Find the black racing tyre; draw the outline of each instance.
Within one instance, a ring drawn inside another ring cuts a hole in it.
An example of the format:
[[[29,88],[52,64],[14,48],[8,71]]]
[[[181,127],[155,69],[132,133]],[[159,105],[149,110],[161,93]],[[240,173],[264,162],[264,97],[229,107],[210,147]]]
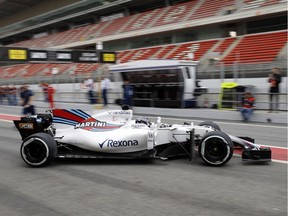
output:
[[[226,164],[231,158],[233,154],[233,143],[230,137],[226,134],[220,131],[211,131],[204,135],[200,142],[198,152],[202,160],[207,164],[213,166],[220,166]]]
[[[221,129],[218,124],[214,123],[216,122],[211,121],[207,120],[209,121],[204,121],[199,123],[198,125],[200,126],[204,126],[211,127],[216,130],[221,131]]]
[[[20,149],[20,153],[23,160],[29,165],[33,167],[39,167],[47,165],[54,159],[54,157],[57,153],[57,146],[56,142],[51,135],[44,133],[36,133],[26,138],[23,142]]]

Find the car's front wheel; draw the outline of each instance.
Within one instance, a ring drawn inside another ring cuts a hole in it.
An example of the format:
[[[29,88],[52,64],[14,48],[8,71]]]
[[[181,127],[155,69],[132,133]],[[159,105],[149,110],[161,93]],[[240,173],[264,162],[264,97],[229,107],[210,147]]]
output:
[[[39,167],[44,166],[50,163],[54,158],[54,157],[57,153],[57,145],[55,141],[51,135],[44,133],[36,133],[26,138],[23,142],[20,149],[20,153],[23,160],[29,165],[33,167]]]
[[[223,165],[228,162],[231,158],[233,154],[233,143],[230,137],[226,134],[220,131],[212,131],[204,135],[200,142],[198,152],[202,160],[206,163],[212,166],[219,166]]]

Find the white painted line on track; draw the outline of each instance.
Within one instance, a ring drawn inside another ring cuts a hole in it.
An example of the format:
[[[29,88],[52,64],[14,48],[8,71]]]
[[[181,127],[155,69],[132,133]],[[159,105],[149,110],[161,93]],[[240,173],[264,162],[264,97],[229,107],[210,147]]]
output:
[[[279,149],[284,149],[288,150],[288,148],[286,147],[274,146],[270,145],[258,144],[258,143],[256,144],[264,147],[271,147]]]
[[[12,122],[14,121],[10,120],[6,120],[0,119],[0,121],[7,122],[13,123]]]
[[[21,117],[18,115],[16,115],[4,113],[0,113],[0,115],[4,115],[16,117]]]
[[[272,162],[286,164],[288,164],[288,161],[285,161],[272,159]]]

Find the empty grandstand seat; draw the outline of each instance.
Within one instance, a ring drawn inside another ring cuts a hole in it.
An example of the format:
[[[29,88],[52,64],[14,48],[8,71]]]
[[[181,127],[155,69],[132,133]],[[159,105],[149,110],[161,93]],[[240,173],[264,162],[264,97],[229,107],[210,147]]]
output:
[[[235,37],[231,37],[223,39],[221,43],[212,51],[217,52],[220,54],[220,55],[224,53],[229,46],[236,40],[238,39]]]
[[[33,76],[42,75],[43,71],[45,71],[47,68],[47,64],[33,63],[31,64],[27,64],[26,72],[21,74],[17,74],[21,77],[29,77]]]
[[[152,57],[152,58],[159,59],[166,59],[165,56],[171,52],[173,51],[176,46],[177,45],[174,44],[170,45],[162,46]]]
[[[123,29],[131,22],[134,17],[135,16],[126,16],[114,20],[108,21],[99,24],[102,25],[103,25],[108,22],[110,23],[104,27],[99,33],[98,37],[103,37],[103,36],[116,34],[116,33],[121,31],[121,29]]]
[[[160,13],[163,9],[161,7],[160,9],[156,9],[151,11],[148,11],[141,13],[133,15],[135,17],[133,18],[132,18],[130,23],[122,29],[121,28],[120,32],[124,32],[133,31],[145,28],[147,28],[155,18],[156,15]]]
[[[252,9],[262,7],[269,6],[275,4],[281,3],[281,1],[277,0],[246,0],[244,1],[244,5],[243,9],[245,10],[246,9]]]
[[[243,36],[242,40],[228,54],[221,60],[226,64],[232,64],[235,62],[242,63],[265,62],[269,62],[274,60],[277,56],[279,52],[284,46],[287,42],[287,31],[282,31],[280,32],[266,33],[249,35]]]
[[[128,52],[120,59],[117,60],[122,63],[130,61],[133,61],[131,60],[135,54],[138,50],[136,49],[134,50],[125,51]]]
[[[194,57],[193,60],[199,60],[215,43],[219,40],[208,40],[206,41],[199,41],[186,43],[178,45],[176,49],[165,58],[170,59],[176,59],[187,60],[191,60],[188,55],[189,52],[193,52],[194,53]]]
[[[226,7],[228,7],[235,6],[236,9],[235,2],[235,0],[204,0],[204,1],[201,5],[188,19],[190,20],[204,18],[219,15],[220,12]]]
[[[123,59],[127,54],[131,52],[131,50],[126,50],[124,51],[119,51],[116,53],[117,57],[117,60],[119,63],[123,61],[120,59]]]
[[[17,72],[20,70],[21,70],[22,67],[24,67],[24,65],[15,65],[11,66],[7,66],[4,70],[3,78],[5,79],[10,78],[16,77],[17,76]]]
[[[52,76],[53,74],[52,72],[54,68],[57,68],[58,73],[56,74],[58,75],[62,75],[66,73],[66,72],[70,70],[73,65],[68,63],[55,63],[51,64],[46,64],[46,68],[45,69],[47,70],[43,71],[43,75],[46,76]]]
[[[198,1],[196,0],[192,1],[191,1],[180,4],[174,5],[167,8],[162,9],[162,10],[166,10],[164,14],[163,12],[159,18],[157,15],[158,13],[153,17],[156,18],[156,22],[151,26],[158,26],[163,25],[180,22],[187,17],[187,15],[191,12]]]
[[[148,48],[137,50],[139,51],[135,53],[130,59],[130,61],[134,61],[139,60],[148,59],[152,57],[154,53],[158,51],[161,47],[150,47],[152,48]]]
[[[99,68],[100,65],[96,63],[76,63],[76,68],[74,70],[74,74],[77,75],[88,75],[93,73],[91,72],[93,72],[98,68]]]

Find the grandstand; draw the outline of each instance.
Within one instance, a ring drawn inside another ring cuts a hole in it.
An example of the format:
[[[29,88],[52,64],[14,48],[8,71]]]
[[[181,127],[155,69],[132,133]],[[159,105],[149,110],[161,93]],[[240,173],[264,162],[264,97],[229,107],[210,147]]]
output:
[[[148,59],[165,59],[196,60],[200,62],[199,71],[204,73],[202,78],[215,78],[221,67],[227,74],[227,78],[236,72],[243,73],[251,77],[265,77],[272,66],[277,66],[286,71],[287,59],[287,0],[163,0],[146,1],[134,0],[65,1],[60,4],[55,1],[40,1],[27,0],[19,1],[16,5],[13,0],[0,1],[0,42],[2,46],[23,47],[45,49],[82,49],[93,50],[98,42],[103,43],[104,49],[116,51],[118,62],[122,63],[130,61]],[[84,76],[88,73],[95,75],[101,66],[97,63],[91,64],[52,62],[39,64],[32,62],[28,64],[8,65],[0,62],[0,75],[2,83],[20,83],[26,81],[35,82],[53,75],[51,71],[55,66],[59,69],[58,77],[66,77],[70,75]],[[230,38],[229,32],[237,33]]]
[[[98,41],[102,42],[107,49],[117,51],[117,58],[119,63],[145,59],[180,59],[185,60],[192,59],[188,53],[193,53],[193,60],[200,61],[200,71],[219,69],[219,65],[225,64],[229,72],[229,66],[233,65],[256,64],[262,63],[268,65],[276,64],[284,67],[285,63],[287,43],[286,14],[286,1],[280,0],[271,1],[267,0],[245,0],[241,1],[229,0],[213,0],[169,1],[150,1],[145,4],[137,1],[98,1],[91,16],[99,18],[92,22],[87,17],[86,10],[82,1],[65,5],[62,9],[48,11],[42,15],[28,17],[23,21],[12,23],[6,22],[6,26],[2,24],[0,31],[0,43],[5,46],[54,49],[72,48],[93,49]],[[43,64],[29,63],[31,64],[5,66],[0,68],[0,77],[6,80],[17,77],[28,78],[39,76],[53,76],[49,71],[54,67],[59,67],[59,75],[93,73],[100,65],[89,66],[80,64],[48,63]],[[73,18],[69,17],[70,10],[77,8],[78,4],[82,6],[83,10],[75,11]],[[49,20],[50,22],[39,23],[35,22],[35,17]],[[239,34],[234,37],[227,37],[230,31],[235,31]],[[49,12],[55,18],[52,23],[49,19]],[[32,1],[26,3],[35,4],[35,8],[42,6]],[[64,21],[69,23],[63,28],[57,27],[63,25]],[[4,21],[10,17],[2,15]],[[34,21],[34,25],[29,25],[29,21]],[[43,27],[47,27],[49,31],[43,31]],[[87,7],[93,3],[87,1]],[[10,1],[5,1],[4,7]],[[217,59],[216,65],[212,60]],[[126,10],[120,8],[125,5]],[[258,29],[254,28],[256,22]],[[80,26],[78,20],[82,20]],[[61,19],[56,17],[62,15]],[[6,33],[6,29],[11,30]]]

